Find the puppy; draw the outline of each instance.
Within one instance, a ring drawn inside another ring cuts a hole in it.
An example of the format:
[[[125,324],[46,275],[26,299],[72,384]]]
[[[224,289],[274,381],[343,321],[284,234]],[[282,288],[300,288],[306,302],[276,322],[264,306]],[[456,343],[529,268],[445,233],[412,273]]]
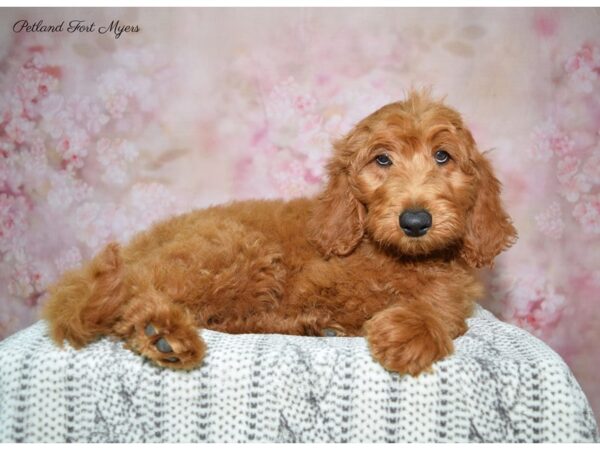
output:
[[[53,340],[61,346],[65,340],[77,349],[104,335],[124,340],[126,346],[164,367],[187,370],[201,364],[206,348],[197,330],[204,328],[230,333],[273,333],[307,335],[365,336],[374,358],[390,371],[417,375],[453,352],[453,339],[465,333],[475,301],[485,293],[473,270],[492,264],[494,258],[516,240],[516,232],[500,201],[500,186],[487,159],[480,152],[458,113],[423,94],[411,93],[406,101],[386,105],[358,123],[349,134],[334,144],[334,153],[327,167],[330,180],[319,197],[287,201],[247,201],[212,207],[169,219],[136,236],[126,247],[112,243],[82,268],[67,273],[50,290],[50,298],[44,310]]]

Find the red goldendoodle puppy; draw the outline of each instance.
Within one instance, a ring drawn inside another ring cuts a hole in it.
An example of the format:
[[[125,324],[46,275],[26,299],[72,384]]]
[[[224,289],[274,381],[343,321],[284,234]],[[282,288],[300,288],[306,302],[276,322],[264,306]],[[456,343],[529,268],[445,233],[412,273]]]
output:
[[[136,236],[128,246],[109,245],[83,268],[65,274],[53,288],[45,312],[54,341],[62,345],[65,339],[77,349],[104,335],[125,339],[127,347],[166,367],[188,369],[201,363],[206,349],[197,329],[204,328],[231,333],[275,333],[320,336],[325,335],[366,336],[373,355],[386,369],[416,375],[453,351],[453,339],[463,334],[475,301],[484,294],[473,269],[491,264],[495,256],[515,242],[516,232],[500,202],[500,184],[457,112],[421,94],[411,94],[406,101],[390,104],[374,112],[337,143],[328,168],[330,181],[318,199],[302,198],[290,201],[248,201],[213,207],[169,219]]]

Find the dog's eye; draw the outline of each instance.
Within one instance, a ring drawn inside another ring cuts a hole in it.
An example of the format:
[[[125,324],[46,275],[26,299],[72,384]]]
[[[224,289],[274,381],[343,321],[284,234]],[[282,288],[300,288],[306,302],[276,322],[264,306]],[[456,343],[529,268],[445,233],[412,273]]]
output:
[[[378,155],[375,159],[376,163],[381,166],[389,166],[392,164],[392,160],[390,159],[388,155],[384,154],[380,154],[382,155]]]
[[[434,156],[434,157],[437,164],[442,165],[446,163],[450,160],[450,156],[446,151],[442,150],[437,150]]]

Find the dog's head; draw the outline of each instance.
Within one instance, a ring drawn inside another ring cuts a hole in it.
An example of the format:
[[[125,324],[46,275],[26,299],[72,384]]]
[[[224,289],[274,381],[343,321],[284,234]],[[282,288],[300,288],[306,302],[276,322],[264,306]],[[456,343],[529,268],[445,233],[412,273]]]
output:
[[[463,123],[459,114],[441,103],[430,100],[427,95],[412,93],[406,101],[386,105],[357,124],[350,133],[334,145],[334,154],[328,165],[329,181],[312,215],[309,225],[310,240],[327,256],[350,254],[365,235],[378,245],[404,255],[424,255],[450,248],[458,249],[460,256],[473,267],[491,265],[494,257],[515,242],[516,232],[500,201],[500,184],[494,175],[490,163],[478,150],[470,132]]]

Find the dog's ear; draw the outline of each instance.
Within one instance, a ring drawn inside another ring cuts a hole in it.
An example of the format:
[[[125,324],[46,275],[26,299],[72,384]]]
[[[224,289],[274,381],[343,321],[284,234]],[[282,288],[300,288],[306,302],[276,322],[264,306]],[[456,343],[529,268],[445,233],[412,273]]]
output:
[[[308,223],[308,233],[309,241],[314,244],[325,257],[329,257],[333,255],[344,256],[352,252],[363,237],[364,229],[365,207],[355,197],[351,190],[348,169],[342,166],[334,159],[328,165],[329,180],[325,189],[318,198]]]
[[[500,195],[501,185],[493,173],[490,162],[481,154],[476,151],[473,160],[473,166],[476,173],[477,184],[476,200],[467,220],[465,236],[461,253],[463,258],[470,266],[478,268],[485,266],[492,267],[494,258],[501,252],[515,243],[517,238],[517,233],[509,216],[505,211],[502,205]]]

